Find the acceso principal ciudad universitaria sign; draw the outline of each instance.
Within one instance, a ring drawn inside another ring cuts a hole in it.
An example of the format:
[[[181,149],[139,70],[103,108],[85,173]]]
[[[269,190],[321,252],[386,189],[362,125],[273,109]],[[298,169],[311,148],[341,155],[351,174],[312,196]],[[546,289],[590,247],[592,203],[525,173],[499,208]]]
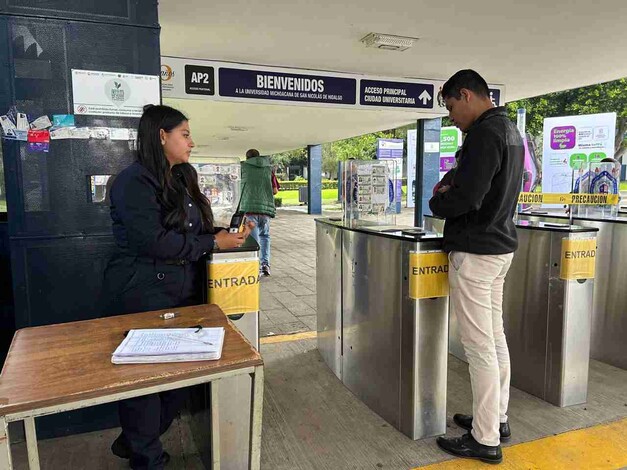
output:
[[[268,103],[287,105],[333,107],[369,109],[391,109],[418,113],[447,115],[447,111],[437,103],[437,94],[445,81],[438,79],[391,78],[288,68],[273,67],[169,57],[162,57],[161,74],[162,94],[164,98],[192,99],[224,101]],[[491,97],[495,105],[504,105],[505,86],[500,85],[489,85]]]

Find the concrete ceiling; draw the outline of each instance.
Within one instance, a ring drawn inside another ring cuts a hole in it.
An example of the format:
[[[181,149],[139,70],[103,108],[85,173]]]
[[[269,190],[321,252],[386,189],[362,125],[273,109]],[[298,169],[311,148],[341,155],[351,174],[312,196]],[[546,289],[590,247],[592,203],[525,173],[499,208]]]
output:
[[[314,2],[302,0],[281,1],[273,0],[207,2],[203,0],[162,0],[159,5],[162,55],[391,77],[445,79],[460,68],[475,68],[490,82],[506,85],[506,101],[627,77],[627,41],[624,37],[627,6],[626,0],[573,1],[521,0],[403,0],[344,2],[321,0]],[[248,147],[257,147],[265,154],[343,138],[407,124],[424,115],[401,111],[376,111],[180,100],[171,100],[171,104],[189,111],[200,153],[214,156],[241,155]],[[413,48],[402,53],[366,48],[359,40],[371,31],[420,38]],[[246,127],[247,131],[233,132],[230,127]]]

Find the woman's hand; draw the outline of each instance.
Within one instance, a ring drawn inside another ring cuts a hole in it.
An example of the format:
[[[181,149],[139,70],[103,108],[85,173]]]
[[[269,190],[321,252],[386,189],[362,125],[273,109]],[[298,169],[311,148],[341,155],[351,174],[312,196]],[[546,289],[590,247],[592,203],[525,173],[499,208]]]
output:
[[[225,230],[221,230],[214,235],[219,249],[227,249],[238,248],[244,243],[245,239],[245,232],[231,233]]]

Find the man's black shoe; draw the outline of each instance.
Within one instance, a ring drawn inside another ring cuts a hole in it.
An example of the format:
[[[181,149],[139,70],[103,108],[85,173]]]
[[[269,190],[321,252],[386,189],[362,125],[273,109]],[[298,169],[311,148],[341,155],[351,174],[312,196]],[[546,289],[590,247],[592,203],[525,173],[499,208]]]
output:
[[[483,462],[493,464],[498,464],[502,462],[502,453],[501,446],[486,446],[478,443],[469,432],[463,436],[458,438],[450,438],[438,437],[436,441],[439,447],[446,452],[459,457],[477,459]]]
[[[455,414],[453,418],[454,422],[460,427],[471,432],[472,428],[473,417],[469,415],[459,414]],[[506,442],[510,440],[511,436],[511,431],[508,423],[500,423],[499,429],[501,442]]]

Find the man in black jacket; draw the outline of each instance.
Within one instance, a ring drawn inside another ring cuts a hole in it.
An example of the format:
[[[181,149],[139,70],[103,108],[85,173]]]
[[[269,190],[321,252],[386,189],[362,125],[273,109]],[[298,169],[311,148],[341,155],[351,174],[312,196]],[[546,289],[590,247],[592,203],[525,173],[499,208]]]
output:
[[[449,277],[451,310],[458,320],[461,338],[468,361],[473,395],[473,416],[456,414],[453,419],[459,426],[471,432],[460,438],[438,438],[437,443],[443,450],[461,457],[475,458],[490,463],[500,463],[502,459],[500,441],[509,440],[510,432],[506,414],[509,400],[510,366],[509,354],[503,327],[502,310],[503,284],[517,246],[517,238],[513,217],[522,183],[524,152],[522,139],[516,127],[507,117],[505,108],[493,106],[486,81],[473,70],[461,70],[454,75],[444,84],[440,95],[454,124],[466,134],[457,167],[448,179],[448,184],[441,185],[430,201],[430,208],[434,214],[446,218],[444,233],[444,250],[449,253]]]

